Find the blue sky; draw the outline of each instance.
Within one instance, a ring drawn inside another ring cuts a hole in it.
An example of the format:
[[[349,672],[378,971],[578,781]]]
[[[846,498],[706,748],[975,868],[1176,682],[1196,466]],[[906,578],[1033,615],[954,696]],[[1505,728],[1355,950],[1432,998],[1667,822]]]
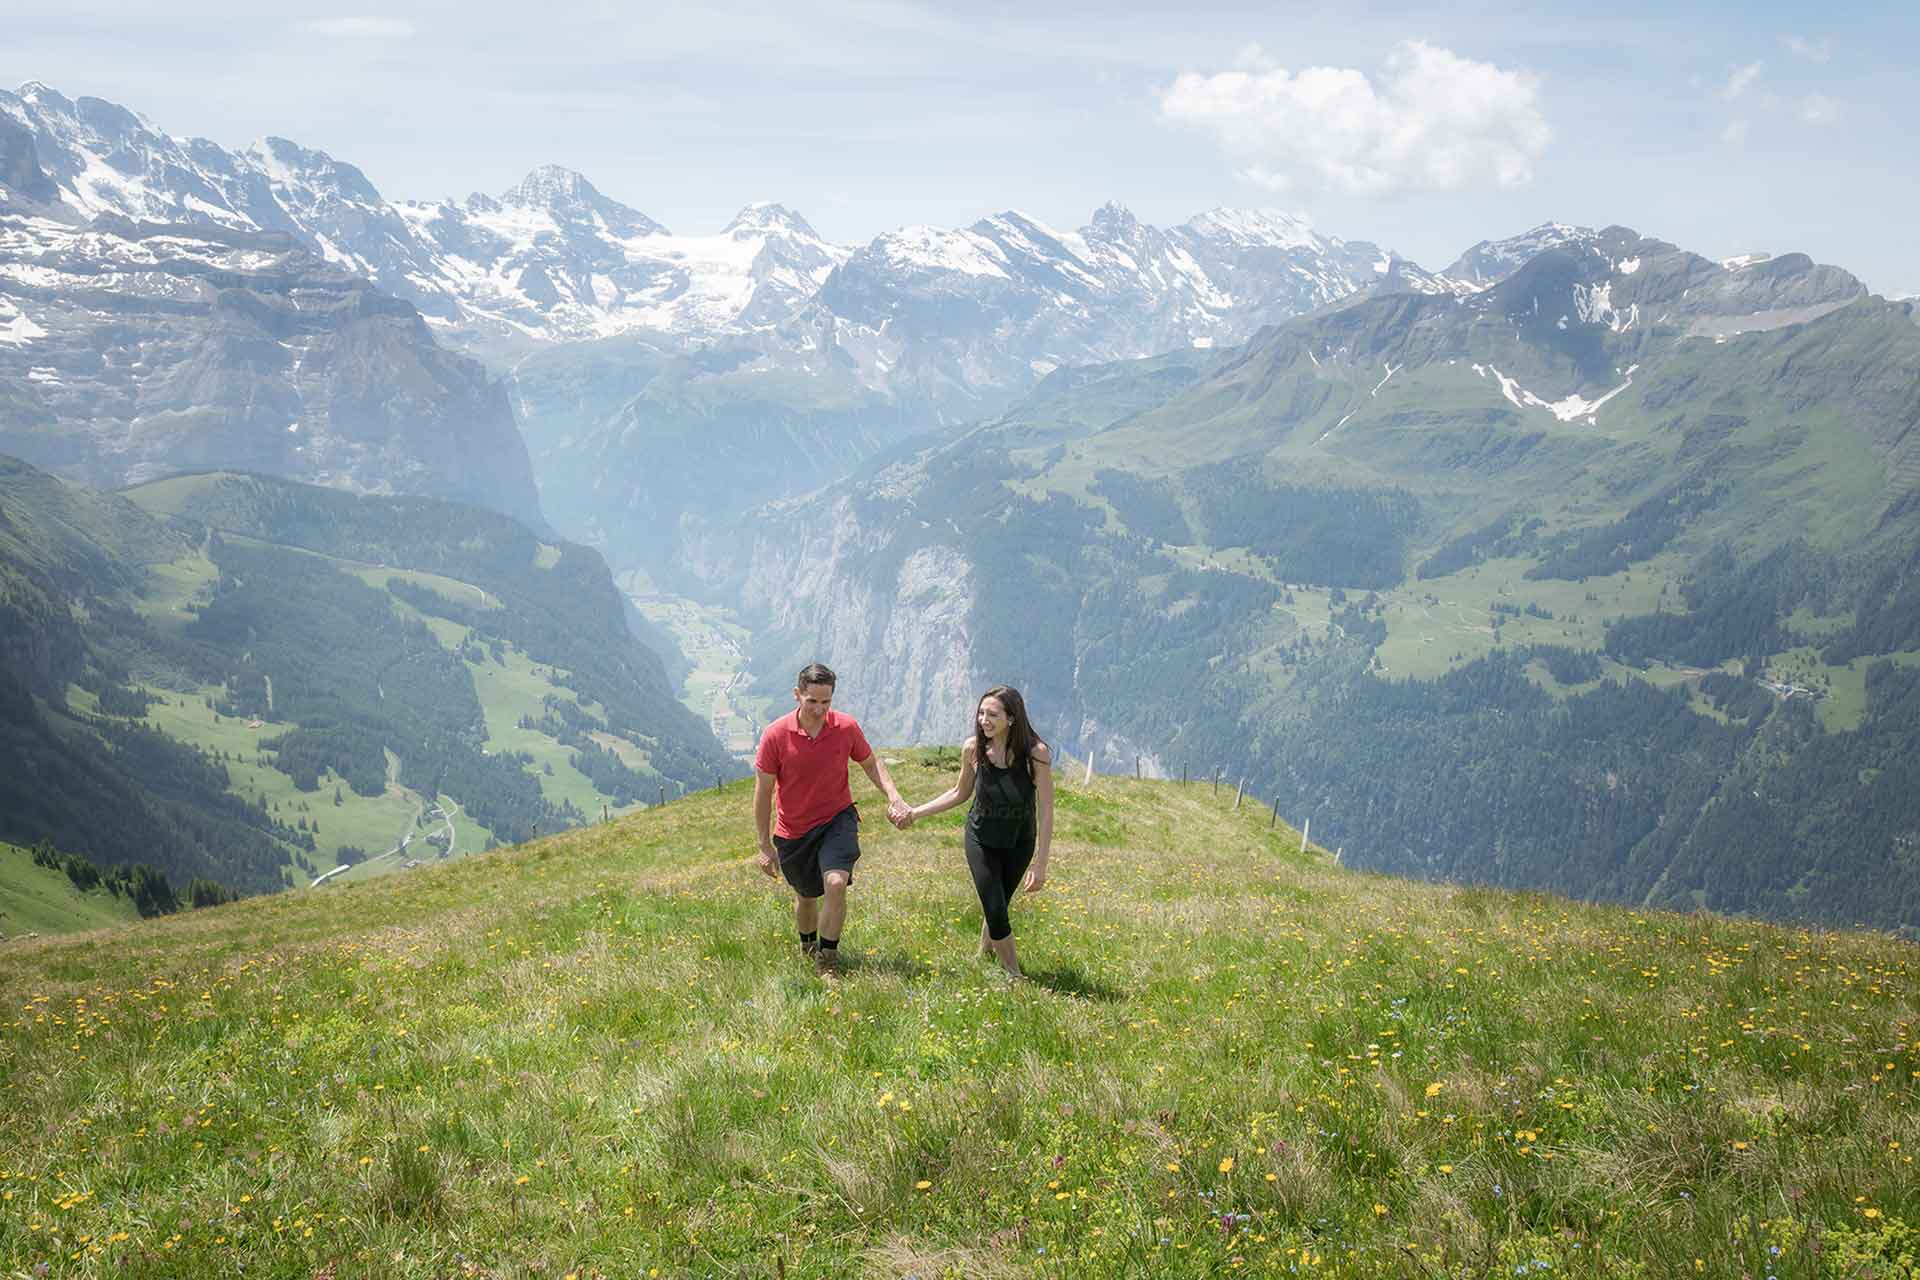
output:
[[[1103,4],[916,4],[896,0],[771,4],[740,0],[684,5],[432,3],[269,11],[241,0],[166,5],[15,0],[0,55],[0,86],[40,80],[64,93],[116,100],[174,135],[202,135],[231,148],[274,133],[359,165],[390,200],[501,191],[538,163],[561,163],[678,232],[716,231],[744,203],[778,199],[847,244],[909,222],[955,226],[1007,207],[1071,228],[1109,198],[1164,226],[1218,205],[1303,211],[1323,233],[1379,242],[1437,270],[1470,244],[1553,220],[1599,226],[1619,222],[1709,255],[1799,251],[1852,270],[1879,293],[1920,293],[1920,174],[1910,133],[1920,117],[1920,6],[1587,5]]]

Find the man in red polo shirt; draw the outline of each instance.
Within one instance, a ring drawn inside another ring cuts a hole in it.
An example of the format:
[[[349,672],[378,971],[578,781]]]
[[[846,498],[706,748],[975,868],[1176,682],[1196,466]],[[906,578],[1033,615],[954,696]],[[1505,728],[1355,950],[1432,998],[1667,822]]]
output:
[[[754,808],[760,870],[771,879],[776,865],[795,893],[795,919],[804,952],[814,957],[818,971],[829,976],[837,971],[839,943],[846,914],[846,892],[860,854],[857,831],[859,818],[848,781],[848,761],[857,762],[889,802],[888,819],[898,825],[908,811],[882,761],[875,755],[853,717],[830,709],[837,678],[827,666],[815,663],[799,672],[794,692],[796,711],[773,722],[762,734],[755,757],[756,781]],[[777,790],[778,820],[773,822]]]

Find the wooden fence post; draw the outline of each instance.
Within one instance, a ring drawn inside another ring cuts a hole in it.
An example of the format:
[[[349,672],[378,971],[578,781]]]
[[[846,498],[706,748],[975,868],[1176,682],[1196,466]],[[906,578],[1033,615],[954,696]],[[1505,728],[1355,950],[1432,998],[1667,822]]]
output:
[[[1187,784],[1188,778],[1188,762],[1183,761],[1182,774],[1181,780],[1183,785]]]
[[[1277,824],[1278,795],[1273,798],[1272,806],[1272,810],[1270,818],[1270,829],[1273,829]]]
[[[1304,821],[1301,833],[1301,839],[1299,851],[1303,853],[1308,843],[1308,833],[1310,830],[1311,818],[1309,817]]]
[[[664,784],[663,783],[659,785],[659,805],[663,807],[666,802],[666,799],[664,789]]]
[[[1082,787],[1090,785],[1094,769],[1094,748],[1090,746],[1089,754],[1083,776]]]
[[[1135,768],[1135,779],[1140,781],[1141,775],[1141,759],[1137,754]]]
[[[1244,776],[1239,781],[1236,791],[1236,795],[1233,808],[1236,812],[1240,806],[1244,792]]]
[[[1220,768],[1216,766],[1213,772],[1212,785],[1212,795],[1217,798],[1219,788]]]

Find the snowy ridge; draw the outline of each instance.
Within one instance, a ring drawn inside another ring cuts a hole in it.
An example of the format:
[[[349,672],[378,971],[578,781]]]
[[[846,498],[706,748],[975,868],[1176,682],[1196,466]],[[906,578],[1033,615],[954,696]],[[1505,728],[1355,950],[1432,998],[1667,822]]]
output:
[[[960,231],[915,225],[884,234],[846,259],[797,322],[818,349],[835,348],[865,387],[885,395],[915,388],[977,408],[980,391],[1024,386],[1056,367],[1239,343],[1259,329],[1375,288],[1422,288],[1432,277],[1375,246],[1318,236],[1301,217],[1269,211],[1214,210],[1166,230],[1142,223],[1121,205],[1109,201],[1078,229],[1062,230],[1015,209],[993,214]]]
[[[1592,229],[1550,221],[1511,238],[1478,242],[1438,276],[1451,291],[1462,294],[1477,292],[1497,283],[1539,254],[1549,249],[1571,246],[1591,246],[1600,239],[1600,234]]]
[[[969,231],[952,231],[925,225],[913,225],[879,236],[867,249],[889,267],[905,272],[937,274],[942,272],[1006,279],[1008,274],[1004,267],[1004,256],[996,245],[985,237]]]
[[[582,176],[557,166],[540,166],[499,197],[472,195],[467,201],[393,205],[354,166],[283,139],[269,137],[233,154],[206,140],[175,140],[132,112],[96,99],[69,100],[42,85],[29,84],[17,95],[0,92],[0,108],[25,128],[62,201],[87,219],[110,213],[136,220],[287,233],[316,256],[409,301],[440,327],[552,341],[606,336],[638,329],[705,335],[772,324],[813,293],[849,251],[826,243],[798,216],[773,204],[751,205],[718,236],[672,237],[659,223],[595,190]]]
[[[1170,229],[1144,224],[1117,202],[1101,207],[1082,228],[1062,230],[1015,209],[993,214],[965,228],[901,227],[857,248],[827,242],[799,215],[775,203],[750,203],[717,234],[679,235],[561,166],[540,165],[504,193],[390,203],[355,165],[285,139],[267,137],[235,153],[204,140],[176,140],[133,113],[97,99],[72,100],[32,84],[17,95],[0,93],[0,110],[24,127],[62,205],[83,221],[109,213],[138,221],[284,234],[292,245],[413,305],[448,343],[501,355],[540,345],[639,334],[686,352],[726,343],[752,352],[740,369],[846,370],[882,396],[929,393],[965,408],[1023,389],[1050,368],[1242,341],[1266,326],[1373,289],[1458,290],[1378,246],[1320,235],[1303,216],[1274,209],[1212,209]]]

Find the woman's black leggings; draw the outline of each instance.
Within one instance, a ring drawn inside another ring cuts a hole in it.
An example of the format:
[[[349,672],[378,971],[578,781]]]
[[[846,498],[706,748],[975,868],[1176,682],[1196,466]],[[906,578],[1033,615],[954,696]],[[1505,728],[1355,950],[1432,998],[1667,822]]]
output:
[[[1012,930],[1008,910],[1009,902],[1017,891],[1032,861],[1035,847],[1035,836],[1030,833],[1017,845],[1010,847],[982,846],[970,826],[966,831],[964,843],[967,861],[984,914],[989,938],[996,941],[1010,937]]]

